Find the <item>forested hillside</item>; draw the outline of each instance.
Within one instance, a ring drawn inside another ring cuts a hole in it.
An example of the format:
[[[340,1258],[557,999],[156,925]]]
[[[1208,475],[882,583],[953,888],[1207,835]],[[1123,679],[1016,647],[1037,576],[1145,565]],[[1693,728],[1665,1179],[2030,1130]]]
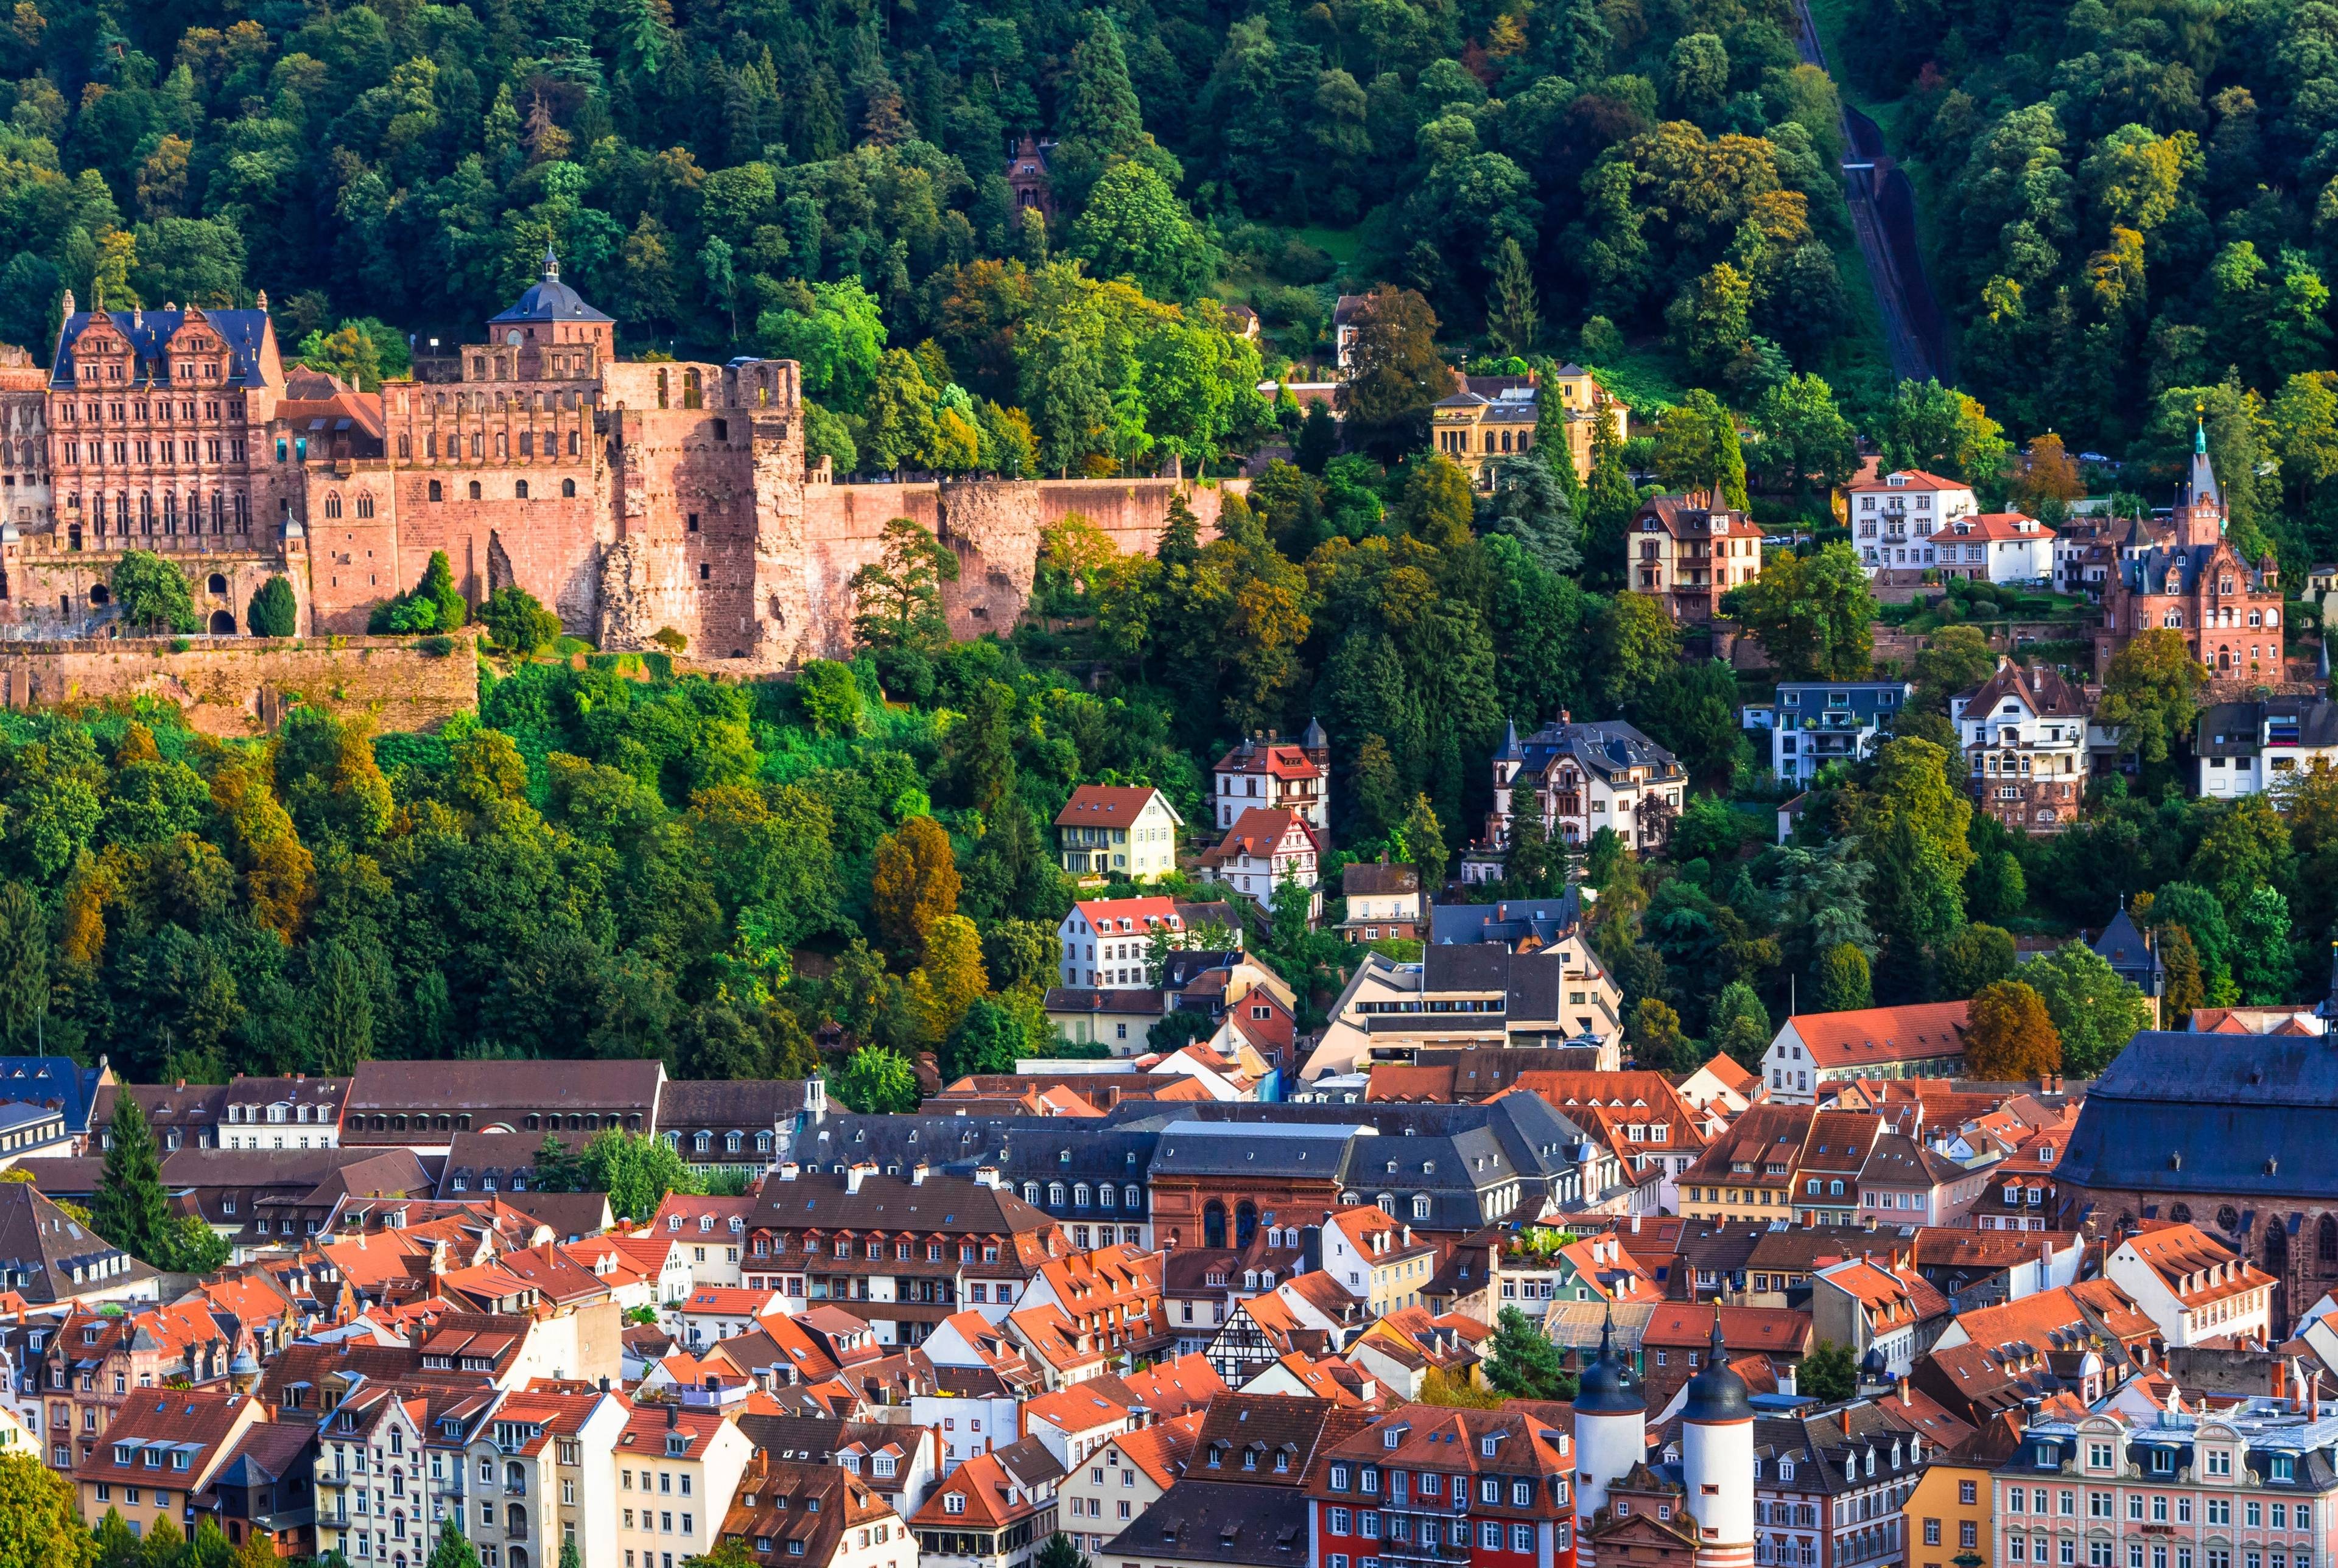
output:
[[[1192,458],[1256,430],[1244,381],[1323,350],[1336,292],[1387,281],[1425,293],[1448,349],[1623,355],[1626,341],[1669,344],[1668,375],[1753,398],[1794,364],[1871,379],[1829,245],[1846,245],[1831,84],[1795,59],[1784,5],[1730,0],[1343,0],[1249,9],[1184,0],[1111,10],[998,0],[869,5],[739,0],[480,0],[476,5],[155,5],[17,0],[0,51],[0,336],[45,346],[62,289],[112,303],[242,299],[265,288],[287,342],[367,378],[403,362],[407,334],[460,342],[531,279],[548,243],[584,293],[618,317],[628,351],[791,353],[864,446],[845,466],[1027,468]],[[1003,171],[1012,138],[1052,137],[1056,217],[1017,214]],[[1213,330],[1206,299],[1256,305],[1267,324],[1262,366]],[[941,438],[889,436],[883,410],[905,390],[958,416]],[[1131,279],[1149,307],[1068,276],[1076,259],[1089,279]],[[1036,436],[999,411],[1020,405]]]
[[[2338,470],[2338,396],[2332,387],[2329,282],[2338,260],[2338,11],[2315,0],[2151,0],[2129,4],[1859,0],[1848,8],[1844,54],[1859,88],[1894,105],[1899,142],[1920,168],[1944,308],[1965,327],[1958,369],[1994,414],[2023,436],[2057,428],[2071,445],[2143,458],[2130,488],[2162,485],[2188,446],[2196,407],[2203,407],[2237,519],[2275,533],[2288,560],[2328,558],[2338,533],[2328,482]]]

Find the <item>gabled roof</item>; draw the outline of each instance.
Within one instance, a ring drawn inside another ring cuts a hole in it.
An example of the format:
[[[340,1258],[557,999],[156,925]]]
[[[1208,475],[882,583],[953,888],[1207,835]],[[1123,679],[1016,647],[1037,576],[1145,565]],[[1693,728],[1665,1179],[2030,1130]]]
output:
[[[1970,1004],[1961,1001],[1795,1015],[1787,1022],[1808,1054],[1816,1070],[1834,1070],[1961,1054]]]
[[[192,317],[215,332],[231,358],[226,386],[257,388],[267,385],[262,372],[271,338],[267,312],[257,309],[197,309],[192,307],[183,310],[78,311],[63,323],[50,385],[60,391],[75,387],[75,350],[79,339],[92,324],[103,319],[126,341],[142,369],[138,372],[158,385],[169,383],[172,340]]]
[[[1269,859],[1294,835],[1303,838],[1309,848],[1321,852],[1312,827],[1294,808],[1253,807],[1243,810],[1218,844],[1203,851],[1199,860],[1203,866],[1218,866],[1235,859]]]
[[[1081,785],[1075,789],[1064,808],[1053,819],[1056,827],[1079,826],[1125,828],[1135,823],[1148,804],[1158,799],[1174,821],[1183,823],[1163,792],[1150,786],[1120,787],[1098,785]]]
[[[1997,670],[1978,687],[1961,695],[1962,713],[1967,719],[1979,720],[1992,716],[2007,699],[2014,699],[2038,717],[2086,717],[2090,710],[2083,692],[2052,668],[2025,666],[2001,655]]]
[[[1846,487],[1848,494],[1877,493],[1890,491],[1957,491],[1971,489],[1968,484],[1918,469],[1907,469],[1858,479]]]

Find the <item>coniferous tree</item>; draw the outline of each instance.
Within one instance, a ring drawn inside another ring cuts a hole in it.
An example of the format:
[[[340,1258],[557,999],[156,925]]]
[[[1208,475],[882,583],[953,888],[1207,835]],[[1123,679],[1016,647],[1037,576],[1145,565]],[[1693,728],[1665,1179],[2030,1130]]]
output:
[[[1494,297],[1488,313],[1488,336],[1498,352],[1519,357],[1533,352],[1539,328],[1539,312],[1530,266],[1516,238],[1505,237],[1498,252],[1493,271]]]
[[[151,1263],[163,1255],[171,1240],[172,1218],[162,1181],[161,1161],[149,1122],[133,1094],[118,1091],[110,1126],[111,1142],[104,1157],[103,1182],[92,1203],[92,1224],[102,1237],[135,1257]]]

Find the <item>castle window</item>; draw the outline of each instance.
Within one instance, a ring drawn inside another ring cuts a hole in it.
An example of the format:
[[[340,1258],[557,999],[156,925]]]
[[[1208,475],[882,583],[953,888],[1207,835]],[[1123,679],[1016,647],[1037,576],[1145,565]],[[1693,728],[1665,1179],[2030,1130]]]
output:
[[[727,419],[718,418],[713,421],[713,432],[714,439],[719,442],[727,442],[729,438]]]
[[[324,505],[324,513],[327,518],[340,518],[343,514],[343,507],[341,498],[338,492],[328,493]]]
[[[696,533],[700,531],[700,518],[697,513],[693,512],[686,514],[686,532]]]
[[[515,495],[516,498],[524,500],[529,498],[528,484],[526,480],[516,481],[515,487]]]
[[[356,515],[361,519],[368,519],[373,517],[375,514],[374,501],[369,494],[360,493],[356,499]]]
[[[573,479],[565,479],[562,483],[562,497],[566,498],[574,498],[576,495],[576,482]]]
[[[568,454],[572,456],[578,456],[580,451],[580,438],[578,431],[573,430],[568,435]]]
[[[699,575],[702,582],[711,580],[711,568],[708,564],[701,563],[699,566]]]
[[[434,479],[427,483],[427,499],[432,502],[439,502],[443,500],[443,487],[440,481]]]
[[[475,501],[482,498],[482,487],[480,482],[475,480],[468,484],[468,498]]]
[[[398,438],[398,456],[401,460],[409,458],[411,454],[411,446],[410,436],[402,433]]]
[[[498,431],[496,435],[496,455],[498,459],[507,458],[509,455],[507,432]]]

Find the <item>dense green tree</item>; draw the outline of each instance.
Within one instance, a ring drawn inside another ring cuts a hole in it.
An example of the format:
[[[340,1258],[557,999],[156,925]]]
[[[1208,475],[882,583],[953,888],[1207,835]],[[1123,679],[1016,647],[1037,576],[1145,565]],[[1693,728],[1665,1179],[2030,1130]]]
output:
[[[1857,1391],[1858,1376],[1857,1359],[1850,1345],[1822,1338],[1816,1342],[1797,1368],[1797,1389],[1822,1406],[1831,1406],[1851,1398]]]
[[[1940,994],[1947,998],[1968,998],[1989,984],[2010,977],[2015,973],[2016,951],[2012,935],[2000,927],[1977,923],[1963,927],[1944,946],[1940,956],[1939,984]],[[2022,972],[2026,978],[2031,975],[2035,965]]]
[[[858,569],[850,583],[856,599],[855,638],[868,647],[882,649],[928,649],[948,634],[940,586],[958,579],[960,568],[956,553],[909,518],[895,518],[885,525],[881,557]]]
[[[1855,945],[1843,941],[1821,952],[1813,976],[1815,1010],[1822,1012],[1862,1010],[1873,1005],[1870,967],[1866,955]]]
[[[106,1513],[113,1528],[102,1529],[96,1541],[79,1518],[71,1485],[46,1468],[34,1454],[20,1451],[0,1456],[0,1568],[89,1568],[99,1560],[100,1547],[115,1547],[125,1531],[113,1509]]]
[[[897,1052],[868,1044],[852,1053],[830,1082],[830,1092],[849,1109],[866,1113],[905,1113],[916,1110],[920,1097],[915,1071],[909,1060]]]
[[[2097,1077],[2137,1031],[2152,1026],[2150,1001],[2083,943],[2073,941],[2021,966],[2019,978],[2040,995],[2060,1039],[2063,1070],[2074,1077]]]
[[[174,563],[148,550],[126,550],[115,565],[111,577],[111,592],[125,620],[133,626],[151,633],[156,632],[193,632],[203,624],[193,608],[186,576]]]
[[[298,632],[298,605],[294,592],[289,580],[280,574],[271,576],[253,594],[247,610],[246,629],[251,635],[268,637],[290,637]]]
[[[172,1220],[162,1181],[161,1158],[148,1119],[133,1095],[117,1094],[109,1126],[103,1181],[92,1205],[92,1223],[101,1236],[132,1255],[152,1263],[163,1253]]]
[[[1481,1360],[1488,1382],[1499,1393],[1511,1398],[1563,1399],[1574,1397],[1575,1379],[1565,1371],[1561,1354],[1535,1321],[1515,1308],[1501,1308]]]
[[[1732,589],[1724,598],[1724,608],[1754,635],[1782,674],[1791,679],[1865,679],[1870,675],[1877,606],[1853,547],[1840,542],[1825,545],[1807,558],[1785,554],[1772,559],[1754,583]]]
[[[1369,294],[1353,318],[1356,332],[1350,371],[1337,391],[1338,407],[1350,443],[1389,458],[1426,445],[1429,405],[1450,392],[1453,377],[1435,347],[1438,318],[1418,292],[1383,286]]]

